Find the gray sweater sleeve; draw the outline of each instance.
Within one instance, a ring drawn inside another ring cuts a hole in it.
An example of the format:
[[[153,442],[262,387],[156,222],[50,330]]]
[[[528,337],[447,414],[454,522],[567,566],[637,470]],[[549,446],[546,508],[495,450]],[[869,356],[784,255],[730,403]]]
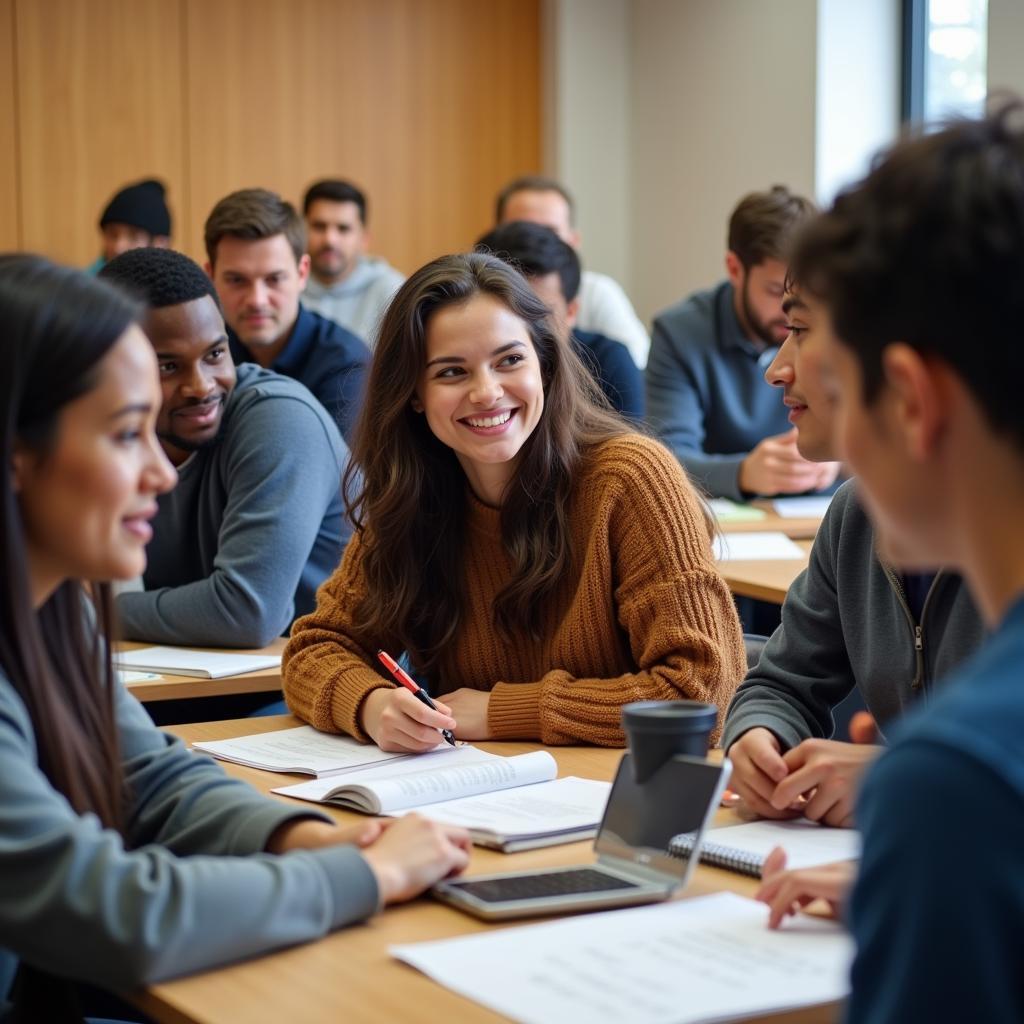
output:
[[[785,750],[810,737],[831,737],[833,730],[832,710],[856,685],[844,638],[836,586],[835,547],[847,500],[853,495],[849,484],[835,497],[820,527],[811,552],[808,568],[794,581],[783,604],[781,624],[769,640],[758,662],[740,685],[728,709],[721,745],[725,750],[745,732],[760,725],[775,733]]]
[[[124,637],[158,643],[250,647],[264,647],[286,629],[294,616],[294,594],[329,505],[340,487],[342,441],[328,433],[333,428],[304,401],[276,397],[261,400],[248,410],[245,437],[234,437],[228,463],[229,493],[219,533],[213,572],[207,578],[184,585],[118,595],[117,606]],[[189,523],[174,524],[185,544],[195,528]]]
[[[663,442],[673,453],[690,475],[713,496],[722,496],[738,501],[744,500],[739,484],[740,466],[748,453],[724,454],[710,454],[705,451],[705,410],[707,402],[690,361],[683,358],[679,348],[685,340],[674,338],[661,318],[654,320],[650,353],[645,373],[647,417]]]
[[[342,846],[277,856],[260,852],[270,833],[282,822],[306,815],[258,795],[244,784],[227,779],[216,765],[161,735],[129,696],[120,698],[119,712],[127,776],[131,790],[127,844],[118,833],[103,828],[92,814],[78,815],[39,769],[30,718],[12,687],[0,677],[0,934],[0,946],[50,972],[121,989],[199,970],[322,936],[327,931],[373,914],[378,902],[377,884],[367,863],[354,847]]]

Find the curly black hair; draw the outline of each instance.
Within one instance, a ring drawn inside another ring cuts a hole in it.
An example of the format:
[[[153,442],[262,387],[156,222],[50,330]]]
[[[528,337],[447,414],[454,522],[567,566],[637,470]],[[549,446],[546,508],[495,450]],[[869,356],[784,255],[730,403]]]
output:
[[[115,285],[153,309],[177,305],[209,296],[221,307],[212,282],[200,266],[184,254],[166,248],[146,247],[125,251],[103,266],[98,276]]]

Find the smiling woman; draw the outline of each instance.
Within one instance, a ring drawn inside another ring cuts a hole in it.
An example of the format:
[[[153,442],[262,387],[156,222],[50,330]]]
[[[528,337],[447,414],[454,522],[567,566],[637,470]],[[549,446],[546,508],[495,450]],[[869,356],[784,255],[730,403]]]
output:
[[[74,981],[121,989],[292,944],[372,914],[380,904],[408,898],[466,863],[467,836],[410,817],[385,829],[374,823],[353,833],[263,797],[157,731],[141,707],[118,685],[110,662],[111,608],[108,580],[134,576],[144,570],[157,496],[173,487],[176,475],[155,437],[160,391],[153,347],[134,322],[138,309],[107,284],[31,256],[0,256],[0,456],[10,469],[0,482],[0,534],[4,571],[0,576],[0,1019],[6,1020],[9,981],[19,1021],[81,1021]],[[304,847],[302,856],[274,857]]]
[[[399,290],[382,323],[347,481],[357,529],[337,572],[319,591],[317,611],[296,622],[285,656],[285,691],[291,708],[319,728],[372,739],[386,749],[422,751],[438,743],[438,729],[452,728],[464,739],[498,738],[621,745],[620,707],[630,700],[692,698],[725,706],[744,670],[741,636],[731,598],[711,559],[709,530],[699,499],[669,452],[612,413],[578,358],[553,333],[546,308],[511,266],[486,254],[445,256],[422,268]],[[434,711],[388,684],[372,665],[377,648],[404,651],[440,699]]]

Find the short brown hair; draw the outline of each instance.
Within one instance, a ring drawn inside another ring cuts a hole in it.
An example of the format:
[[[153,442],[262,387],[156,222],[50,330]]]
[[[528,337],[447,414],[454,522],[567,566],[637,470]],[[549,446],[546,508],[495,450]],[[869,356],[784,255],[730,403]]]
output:
[[[536,175],[527,175],[515,179],[507,184],[497,196],[495,210],[495,224],[501,224],[503,219],[505,207],[512,196],[521,192],[554,192],[560,195],[566,202],[568,206],[570,226],[575,223],[575,206],[573,198],[564,185],[552,178]]]
[[[204,240],[209,263],[214,266],[218,244],[224,236],[228,236],[248,240],[260,240],[284,234],[298,262],[306,251],[306,239],[304,223],[294,207],[275,193],[264,189],[244,189],[232,193],[218,202],[209,215],[204,226]]]
[[[788,246],[795,230],[818,212],[815,204],[810,200],[792,193],[784,185],[776,185],[766,192],[755,192],[747,195],[738,203],[729,220],[727,244],[729,250],[736,254],[745,268],[749,269],[769,259],[785,260]]]

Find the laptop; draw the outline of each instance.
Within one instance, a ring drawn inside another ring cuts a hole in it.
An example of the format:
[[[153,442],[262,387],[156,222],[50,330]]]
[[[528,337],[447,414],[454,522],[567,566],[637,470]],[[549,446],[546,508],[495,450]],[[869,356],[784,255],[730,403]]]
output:
[[[639,786],[634,780],[631,755],[622,758],[594,846],[597,857],[596,864],[494,874],[440,882],[431,889],[432,896],[481,919],[492,920],[619,907],[666,900],[686,885],[698,859],[703,834],[718,806],[732,768],[727,758],[715,765],[702,759],[676,755]],[[693,838],[686,856],[669,854],[670,841],[683,833]]]

